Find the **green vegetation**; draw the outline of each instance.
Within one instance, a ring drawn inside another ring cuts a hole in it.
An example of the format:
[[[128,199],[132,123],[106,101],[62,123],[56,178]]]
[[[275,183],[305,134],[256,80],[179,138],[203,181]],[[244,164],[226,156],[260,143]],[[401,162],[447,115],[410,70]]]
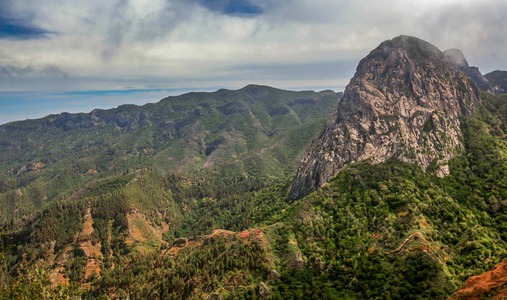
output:
[[[76,197],[75,193],[87,194],[89,189],[103,190],[101,180],[113,178],[146,166],[151,166],[163,173],[178,171],[190,172],[204,169],[228,175],[243,176],[260,176],[276,180],[286,177],[295,167],[298,159],[305,147],[329,117],[339,100],[335,92],[290,92],[263,86],[252,85],[236,91],[222,90],[212,93],[192,93],[164,99],[158,103],[141,106],[125,105],[109,110],[96,110],[87,114],[69,114],[51,115],[42,119],[9,123],[0,127],[0,224],[22,225],[51,202]]]
[[[70,169],[83,171],[77,175],[69,171],[67,182],[59,174],[66,174],[56,160],[40,168],[26,163],[2,171],[2,215],[9,230],[2,237],[2,297],[23,299],[22,290],[33,290],[36,298],[59,298],[80,294],[83,299],[122,298],[202,299],[215,291],[230,299],[259,299],[259,282],[267,283],[272,299],[446,299],[470,277],[489,270],[507,256],[507,166],[506,162],[507,96],[483,94],[483,104],[474,118],[462,120],[465,150],[450,162],[450,177],[438,178],[414,165],[393,160],[377,165],[361,162],[350,165],[317,191],[305,198],[290,202],[286,197],[294,167],[304,147],[321,126],[322,119],[310,121],[318,98],[296,96],[282,103],[272,102],[281,91],[250,86],[226,103],[218,101],[232,91],[222,90],[212,94],[191,94],[182,96],[181,102],[161,101],[173,110],[185,111],[185,101],[203,103],[198,110],[182,114],[180,135],[169,146],[150,152],[143,146],[136,149],[139,160],[123,164],[135,155],[120,152],[121,142],[114,144],[114,156],[99,159],[105,164],[79,166],[78,161],[93,161],[93,156],[80,156]],[[70,284],[51,287],[48,275],[57,273]],[[290,267],[299,250],[306,265],[301,269]],[[36,202],[50,192],[51,187],[59,187],[51,200]],[[280,280],[269,280],[268,275],[273,268],[281,274]],[[208,113],[209,118],[200,117],[191,122],[189,116]],[[93,258],[99,271],[94,274],[90,266]],[[125,145],[138,141],[133,134]],[[70,125],[81,124],[71,115]],[[163,119],[147,117],[153,124]],[[316,263],[319,258],[324,264],[321,270]],[[201,168],[210,159],[215,164]],[[321,100],[332,95],[320,93]],[[52,169],[56,177],[47,176]],[[137,109],[129,106],[124,111]]]
[[[485,272],[507,257],[505,227],[507,180],[507,165],[505,159],[505,133],[507,117],[507,97],[483,94],[484,103],[475,118],[463,120],[463,129],[466,151],[451,161],[451,175],[443,179],[435,177],[413,165],[392,161],[373,166],[366,163],[358,163],[348,167],[326,185],[306,198],[294,203],[287,218],[301,248],[310,261],[319,256],[330,265],[327,282],[339,283],[330,286],[343,293],[350,293],[362,299],[382,298],[403,299],[417,295],[423,299],[444,299],[462,285],[467,278]],[[398,251],[399,247],[412,234],[411,239]]]

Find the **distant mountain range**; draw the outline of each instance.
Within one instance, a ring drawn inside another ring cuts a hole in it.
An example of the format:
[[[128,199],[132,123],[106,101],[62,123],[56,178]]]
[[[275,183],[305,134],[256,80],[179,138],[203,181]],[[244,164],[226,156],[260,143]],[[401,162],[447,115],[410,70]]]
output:
[[[95,110],[89,113],[51,115],[42,119],[13,122],[0,127],[0,219],[6,221],[13,217],[18,220],[43,207],[46,203],[70,196],[74,191],[87,182],[149,165],[163,173],[172,171],[187,172],[203,170],[248,176],[260,176],[278,178],[295,168],[297,160],[313,135],[318,131],[339,101],[338,95],[333,91],[313,92],[289,92],[265,86],[251,85],[236,91],[222,90],[212,93],[192,93],[163,99],[158,103],[141,106],[125,105],[109,110]],[[11,193],[19,190],[24,196],[22,206],[16,193]]]

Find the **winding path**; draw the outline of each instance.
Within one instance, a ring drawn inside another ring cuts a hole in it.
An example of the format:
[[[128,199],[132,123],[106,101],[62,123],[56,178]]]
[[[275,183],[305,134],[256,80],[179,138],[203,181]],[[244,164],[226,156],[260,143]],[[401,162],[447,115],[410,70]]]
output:
[[[387,252],[384,254],[393,254],[399,252],[405,245],[408,242],[414,237],[417,235],[420,235],[423,239],[423,235],[419,232],[414,232],[406,239],[403,242],[397,249],[391,252]]]

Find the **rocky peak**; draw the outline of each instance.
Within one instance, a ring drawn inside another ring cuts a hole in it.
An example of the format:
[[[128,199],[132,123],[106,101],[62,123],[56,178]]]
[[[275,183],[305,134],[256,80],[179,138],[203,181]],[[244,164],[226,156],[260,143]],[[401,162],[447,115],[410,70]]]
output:
[[[304,156],[290,190],[290,197],[295,199],[303,197],[318,188],[350,163],[367,160],[373,163],[383,162],[390,158],[396,158],[405,162],[416,163],[424,169],[431,165],[438,176],[446,176],[449,172],[448,161],[463,149],[460,127],[460,117],[471,116],[480,102],[480,92],[476,85],[464,74],[436,47],[422,40],[407,36],[400,36],[383,42],[359,63],[355,74],[345,91],[342,99],[332,117],[312,143],[308,151]]]
[[[456,49],[454,48],[452,49],[448,49],[444,51],[444,55],[447,57],[459,67],[469,67],[469,65],[463,53],[460,49]]]
[[[444,55],[450,60],[466,75],[472,79],[481,90],[490,92],[494,94],[494,89],[486,77],[484,77],[477,67],[471,66],[470,67],[464,55],[461,50],[457,49],[449,49],[444,51]]]

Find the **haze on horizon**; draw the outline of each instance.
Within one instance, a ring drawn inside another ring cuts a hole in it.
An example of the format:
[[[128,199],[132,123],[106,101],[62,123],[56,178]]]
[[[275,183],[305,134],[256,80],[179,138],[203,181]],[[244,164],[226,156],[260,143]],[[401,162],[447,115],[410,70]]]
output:
[[[42,117],[50,113],[69,112],[87,112],[95,108],[110,108],[126,103],[141,104],[157,101],[167,96],[192,91],[210,91],[222,88],[237,89],[252,83],[294,90],[343,90],[351,78],[360,59],[384,40],[403,34],[415,36],[433,44],[441,49],[460,48],[470,64],[479,67],[483,74],[498,69],[507,70],[505,51],[507,44],[507,3],[502,0],[471,1],[395,0],[388,3],[371,0],[346,1],[320,0],[158,0],[72,1],[50,0],[4,0],[0,5],[0,124],[15,120]]]

